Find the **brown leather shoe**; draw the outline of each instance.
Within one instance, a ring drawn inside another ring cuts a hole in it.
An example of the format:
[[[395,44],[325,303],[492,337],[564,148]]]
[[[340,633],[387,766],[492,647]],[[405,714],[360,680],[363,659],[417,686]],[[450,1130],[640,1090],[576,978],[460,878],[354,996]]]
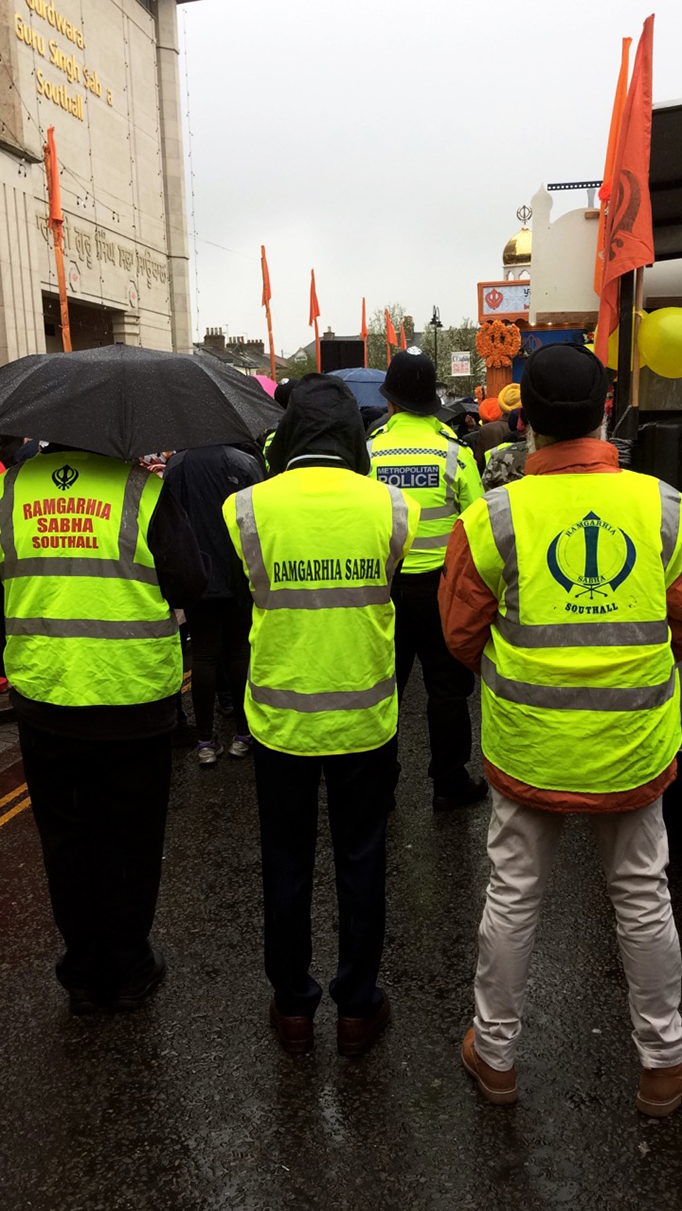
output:
[[[277,1035],[284,1050],[292,1054],[300,1054],[310,1051],[314,1044],[313,1020],[308,1016],[286,1016],[280,1012],[273,997],[270,1006],[270,1022]]]
[[[653,1117],[665,1117],[682,1105],[682,1063],[676,1066],[651,1070],[642,1068],[639,1090],[636,1101],[637,1109],[644,1114]]]
[[[390,1020],[391,1016],[391,1008],[387,995],[382,992],[383,1000],[379,1009],[369,1017],[359,1017],[339,1016],[337,1027],[337,1045],[339,1054],[346,1056],[354,1056],[366,1052],[371,1046],[379,1033],[383,1030]]]
[[[515,1068],[503,1071],[495,1070],[482,1060],[475,1049],[475,1032],[473,1026],[467,1033],[462,1045],[461,1054],[463,1064],[468,1073],[475,1078],[482,1096],[492,1104],[499,1105],[514,1104],[518,1099]]]

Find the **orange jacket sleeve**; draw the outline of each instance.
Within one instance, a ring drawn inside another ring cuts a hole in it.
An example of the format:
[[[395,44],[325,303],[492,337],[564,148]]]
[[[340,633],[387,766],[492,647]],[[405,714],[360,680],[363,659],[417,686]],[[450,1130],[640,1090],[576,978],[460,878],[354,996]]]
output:
[[[476,570],[463,524],[458,520],[453,529],[448,545],[438,596],[443,631],[448,649],[459,661],[476,672],[480,671],[481,657],[490,634],[490,628],[498,609],[498,602]]]
[[[682,658],[682,575],[673,583],[667,591],[666,599],[669,625],[671,630],[673,654],[676,662],[680,662]]]

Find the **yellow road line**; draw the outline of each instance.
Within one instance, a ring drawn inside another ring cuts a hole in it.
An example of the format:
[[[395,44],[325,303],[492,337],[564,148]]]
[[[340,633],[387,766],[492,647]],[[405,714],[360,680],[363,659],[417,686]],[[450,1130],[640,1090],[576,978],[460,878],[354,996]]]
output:
[[[0,808],[4,806],[22,793],[27,790],[27,784],[24,782],[16,787],[13,791],[7,794],[2,798],[0,800]]]
[[[30,806],[31,802],[30,797],[27,797],[2,816],[0,816],[0,827],[4,826],[7,823],[13,818]]]

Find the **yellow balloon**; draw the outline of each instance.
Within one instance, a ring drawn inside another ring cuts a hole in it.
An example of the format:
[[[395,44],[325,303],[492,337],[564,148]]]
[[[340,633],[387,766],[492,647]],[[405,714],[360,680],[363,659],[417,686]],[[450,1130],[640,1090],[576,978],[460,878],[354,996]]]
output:
[[[610,336],[608,343],[607,367],[613,370],[617,370],[618,366],[619,342],[619,336],[620,326],[618,326]],[[640,368],[648,364],[648,360],[644,357],[641,345],[641,341],[638,342],[640,357]],[[634,329],[635,317],[633,312],[633,336],[631,360],[630,368],[633,369],[634,353]],[[647,313],[642,312],[642,324]],[[595,331],[595,342],[598,329],[598,325]]]
[[[658,310],[643,317],[639,332],[639,343],[640,354],[644,357],[651,370],[662,377],[673,379],[682,378],[682,308],[670,307]]]

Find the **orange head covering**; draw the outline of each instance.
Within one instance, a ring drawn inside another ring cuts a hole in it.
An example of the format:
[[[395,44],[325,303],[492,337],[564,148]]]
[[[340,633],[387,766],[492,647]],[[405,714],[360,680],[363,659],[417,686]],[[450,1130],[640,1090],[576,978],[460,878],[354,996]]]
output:
[[[497,397],[488,397],[480,404],[479,411],[479,418],[483,424],[501,419],[503,414],[498,401]]]
[[[479,385],[475,387],[474,395],[476,403],[480,405],[483,400],[484,396],[483,387]]]
[[[510,383],[502,389],[498,397],[499,404],[503,414],[507,414],[514,409],[521,405],[521,394],[519,384],[514,383]]]

